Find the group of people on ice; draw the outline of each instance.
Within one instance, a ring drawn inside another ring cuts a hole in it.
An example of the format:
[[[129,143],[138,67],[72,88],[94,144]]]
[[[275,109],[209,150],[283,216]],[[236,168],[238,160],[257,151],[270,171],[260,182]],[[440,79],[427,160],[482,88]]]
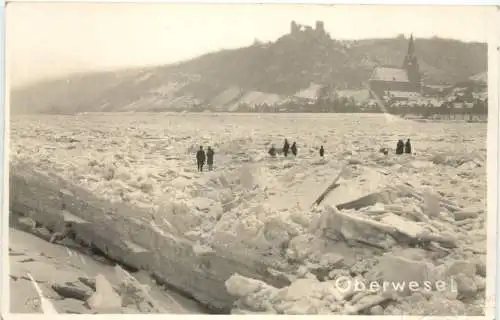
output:
[[[285,139],[284,144],[282,148],[282,152],[285,157],[287,157],[290,151],[295,156],[297,156],[298,151],[297,147],[296,142],[292,142],[294,143],[290,146],[290,145],[287,139]],[[277,151],[273,144],[267,153],[273,157],[275,157],[277,155]]]
[[[400,155],[401,154],[405,153],[407,154],[411,154],[412,152],[412,148],[410,140],[408,138],[406,142],[402,142],[404,141],[400,139],[397,143],[396,150],[396,154]]]
[[[204,151],[203,146],[200,146],[200,147],[196,154],[197,166],[199,172],[202,172],[206,161],[206,163],[208,167],[208,171],[213,171],[214,155],[215,154],[213,150],[210,146],[208,147],[206,152]]]
[[[290,145],[287,139],[284,139],[284,144],[282,148],[282,152],[285,157],[287,157],[290,151],[295,156],[297,156],[298,152],[298,150],[296,142],[293,142],[291,146]],[[277,153],[277,151],[274,145],[272,145],[268,152],[271,157],[276,157]],[[320,157],[324,157],[324,153],[325,151],[323,146],[321,146],[319,150]]]
[[[196,153],[197,168],[199,172],[202,172],[206,162],[209,171],[213,171],[214,157],[215,153],[213,149],[209,146],[206,152],[201,145]],[[293,142],[291,146],[286,138],[282,150],[283,154],[286,158],[290,152],[293,156],[297,156],[298,150],[296,142]],[[268,152],[271,157],[276,157],[277,153],[277,149],[272,145]],[[320,146],[319,153],[320,157],[324,157],[325,151],[324,146]]]
[[[396,147],[395,152],[397,155],[406,154],[411,154],[412,152],[412,148],[410,140],[408,138],[406,142],[402,142],[404,141],[400,139],[397,143]],[[379,151],[385,155],[388,155],[389,151],[389,149],[387,148],[381,148]]]
[[[209,146],[206,152],[205,151],[201,145],[196,154],[197,166],[199,172],[202,172],[205,164],[206,163],[208,167],[208,171],[212,171],[214,162],[214,150]],[[412,154],[412,148],[409,138],[405,143],[401,139],[397,142],[396,149],[396,154],[400,155],[404,153],[407,154]],[[291,151],[292,156],[297,156],[298,150],[296,142],[293,142],[291,146],[286,138],[282,148],[282,153],[286,158]],[[278,152],[273,144],[268,151],[269,155],[272,157],[276,157]],[[320,157],[324,158],[325,150],[322,144],[319,150]],[[381,148],[379,151],[385,155],[388,155],[389,149],[385,148]]]

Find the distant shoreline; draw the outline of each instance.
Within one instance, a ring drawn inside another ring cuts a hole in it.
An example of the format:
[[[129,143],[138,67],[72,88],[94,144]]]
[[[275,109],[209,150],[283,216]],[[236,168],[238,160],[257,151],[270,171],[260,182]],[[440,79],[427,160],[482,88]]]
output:
[[[189,111],[185,110],[173,111],[172,110],[164,111],[145,110],[143,111],[122,111],[104,112],[94,111],[75,113],[32,113],[14,114],[11,116],[27,116],[31,115],[60,116],[97,115],[114,115],[121,114],[125,115],[142,114],[186,115],[190,114],[195,115],[211,115],[216,116],[220,115],[243,116],[248,116],[253,115],[257,116],[268,115],[336,115],[380,115],[384,114],[399,118],[403,120],[411,120],[421,122],[454,122],[486,123],[488,120],[488,114],[458,113],[441,114],[437,113],[429,115],[426,117],[420,114],[411,113],[399,114],[388,112],[375,111],[355,112],[320,112],[316,111],[312,112],[291,111],[283,112],[240,112],[218,111]]]

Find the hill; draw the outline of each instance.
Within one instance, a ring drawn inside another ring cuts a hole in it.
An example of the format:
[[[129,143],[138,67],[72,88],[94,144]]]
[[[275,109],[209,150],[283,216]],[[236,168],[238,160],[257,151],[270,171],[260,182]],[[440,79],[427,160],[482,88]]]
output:
[[[315,88],[322,87],[337,91],[361,90],[366,88],[369,76],[375,66],[384,65],[401,66],[407,50],[408,40],[403,36],[390,39],[373,39],[353,41],[340,41],[333,39],[321,29],[306,28],[298,30],[293,30],[274,42],[266,43],[257,42],[247,47],[210,53],[191,60],[172,65],[117,71],[70,75],[63,79],[42,82],[11,91],[11,109],[13,113],[67,113],[97,111],[162,111],[175,109],[210,108],[223,111],[234,111],[243,103],[248,105],[271,104],[286,101],[290,97],[308,90],[319,94]],[[483,43],[467,43],[451,39],[432,38],[415,40],[415,49],[426,83],[437,84],[456,83],[487,70],[487,45]]]

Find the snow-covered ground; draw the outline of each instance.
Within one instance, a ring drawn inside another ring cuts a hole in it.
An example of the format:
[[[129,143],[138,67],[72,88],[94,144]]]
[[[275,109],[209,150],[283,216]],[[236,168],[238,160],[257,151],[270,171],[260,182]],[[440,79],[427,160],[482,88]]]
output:
[[[459,245],[444,257],[425,257],[436,266],[446,265],[447,270],[455,268],[453,263],[468,261],[478,270],[483,266],[486,247],[486,124],[450,123],[420,123],[385,115],[311,114],[270,114],[256,115],[234,114],[92,114],[73,116],[38,115],[13,117],[11,121],[11,164],[23,162],[43,171],[55,173],[101,197],[150,210],[160,228],[198,242],[201,248],[215,244],[227,246],[242,246],[261,253],[285,250],[285,254],[297,267],[292,276],[292,289],[302,294],[293,296],[259,286],[243,294],[228,282],[228,291],[239,298],[237,309],[255,312],[304,313],[343,313],[351,311],[343,303],[329,304],[324,292],[319,294],[301,282],[335,279],[335,272],[323,279],[311,275],[310,271],[326,253],[315,247],[314,237],[319,237],[313,230],[329,204],[341,204],[388,187],[408,183],[425,194],[429,192],[449,205],[432,225],[433,232],[452,232]],[[366,307],[372,313],[400,314],[412,312],[443,314],[457,313],[480,314],[484,298],[484,277],[474,271],[472,284],[459,296],[445,296],[451,301],[449,305],[441,303],[443,296],[407,297],[395,304],[384,304],[383,309]],[[369,269],[376,264],[373,251],[340,245],[333,249],[347,260],[353,260],[349,268]],[[427,215],[426,203],[403,197],[363,208],[359,211],[398,212],[417,205]],[[195,153],[201,144],[215,149],[215,172],[196,172]],[[298,156],[268,158],[267,151],[272,143],[279,149],[284,138],[298,143]],[[377,151],[382,147],[394,148],[397,140],[411,138],[415,155],[395,156],[393,151],[386,157]],[[311,209],[311,205],[341,170],[339,185],[319,208]],[[325,159],[319,159],[318,150],[321,145],[326,149]],[[405,249],[400,244],[389,246],[392,253]],[[350,300],[351,305],[364,299],[358,297]],[[361,268],[356,262],[360,257],[365,259]],[[264,306],[257,301],[266,300],[274,301]],[[265,295],[274,294],[274,300]],[[381,217],[374,220],[386,221]]]

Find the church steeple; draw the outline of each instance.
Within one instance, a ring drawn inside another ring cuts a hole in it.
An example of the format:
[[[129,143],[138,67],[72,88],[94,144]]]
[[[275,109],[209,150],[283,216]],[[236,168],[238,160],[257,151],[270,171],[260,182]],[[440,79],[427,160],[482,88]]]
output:
[[[413,34],[411,34],[408,45],[408,49],[407,54],[405,58],[403,67],[407,72],[408,77],[409,81],[414,83],[416,84],[420,84],[421,78],[419,67],[417,59],[415,55],[415,48]]]
[[[411,34],[409,41],[408,50],[407,55],[409,56],[413,56],[414,54],[414,43],[413,34]]]

